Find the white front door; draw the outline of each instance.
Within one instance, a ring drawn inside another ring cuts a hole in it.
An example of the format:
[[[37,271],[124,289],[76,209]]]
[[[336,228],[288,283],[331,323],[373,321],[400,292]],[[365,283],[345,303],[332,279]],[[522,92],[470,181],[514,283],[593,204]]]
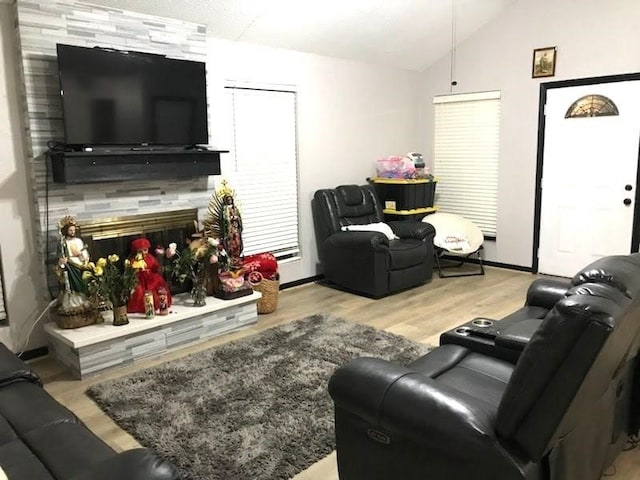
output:
[[[631,253],[640,135],[640,80],[548,89],[545,120],[540,223],[540,237],[538,255],[538,271],[542,273],[570,277],[593,260],[606,255]],[[620,115],[576,118],[564,118],[574,101],[586,95],[602,95],[612,100],[618,109]]]

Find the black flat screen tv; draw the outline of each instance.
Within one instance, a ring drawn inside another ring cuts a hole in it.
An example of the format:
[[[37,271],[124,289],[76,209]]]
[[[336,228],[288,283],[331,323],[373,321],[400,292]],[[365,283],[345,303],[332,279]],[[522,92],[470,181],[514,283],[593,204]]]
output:
[[[69,146],[149,146],[153,145],[186,146],[208,143],[205,63],[168,58],[160,55],[95,47],[91,48],[57,44],[57,56],[64,121],[65,143]]]

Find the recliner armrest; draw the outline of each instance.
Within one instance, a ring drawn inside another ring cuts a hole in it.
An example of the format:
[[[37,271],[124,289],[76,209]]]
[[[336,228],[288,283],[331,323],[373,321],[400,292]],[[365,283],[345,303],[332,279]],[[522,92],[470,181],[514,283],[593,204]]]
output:
[[[385,235],[379,232],[367,231],[342,231],[331,234],[325,241],[325,246],[329,246],[341,249],[353,249],[360,250],[362,249],[375,250],[381,247],[388,247],[389,241]]]
[[[43,385],[39,376],[25,363],[6,347],[4,344],[0,343],[0,386],[1,386],[20,380],[25,380],[30,381],[39,385]]]
[[[525,305],[530,306],[540,306],[545,308],[551,310],[556,303],[564,298],[568,290],[573,286],[569,279],[541,278],[533,281],[528,288],[527,292]]]
[[[378,358],[357,358],[337,370],[331,378],[329,384],[329,392],[336,406],[363,419],[369,423],[391,431],[400,432],[429,448],[460,450],[462,443],[478,449],[482,444],[495,444],[494,424],[496,408],[482,400],[470,396],[405,367]]]
[[[500,330],[494,341],[496,346],[499,346],[514,350],[523,351],[536,331],[540,326],[543,320],[544,319],[524,319],[513,324],[504,330]]]
[[[181,478],[179,473],[176,467],[168,461],[161,458],[151,451],[144,448],[140,448],[122,452],[95,465],[81,474],[74,476],[71,480],[112,480],[116,479],[139,480],[177,480]]]
[[[420,240],[424,240],[430,237],[434,237],[436,232],[434,227],[430,224],[416,221],[400,221],[399,220],[387,222],[397,236],[401,238],[414,238]]]

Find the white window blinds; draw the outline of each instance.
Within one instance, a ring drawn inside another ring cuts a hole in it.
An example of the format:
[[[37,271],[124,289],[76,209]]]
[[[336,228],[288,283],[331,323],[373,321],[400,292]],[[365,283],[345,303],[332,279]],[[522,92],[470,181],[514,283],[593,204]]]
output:
[[[244,255],[265,252],[270,252],[280,259],[294,256],[299,253],[296,128],[296,96],[294,91],[286,91],[230,87],[225,87],[225,94],[231,127],[229,144],[230,152],[223,161],[222,173],[236,191],[242,215]]]
[[[486,237],[496,237],[498,172],[500,133],[500,92],[483,92],[481,93],[448,95],[434,97],[435,113],[434,157],[434,174],[438,178],[437,191],[437,204],[443,212],[459,214],[467,218],[480,227]]]

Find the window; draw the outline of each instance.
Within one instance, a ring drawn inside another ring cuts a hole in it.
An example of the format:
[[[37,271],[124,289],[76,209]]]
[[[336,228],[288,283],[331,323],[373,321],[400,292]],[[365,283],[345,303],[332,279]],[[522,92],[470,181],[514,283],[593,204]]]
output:
[[[486,237],[495,238],[496,232],[498,172],[500,119],[500,92],[484,92],[480,93],[447,95],[434,97],[435,113],[434,157],[434,173],[438,180],[436,201],[441,211],[458,214],[467,218],[480,227]]]
[[[619,115],[618,108],[612,100],[605,96],[595,94],[597,95],[587,95],[582,97],[577,100],[570,106],[565,115],[565,118],[596,117],[597,116],[615,116]]]
[[[225,98],[229,114],[230,132],[230,153],[223,156],[223,175],[235,189],[242,214],[244,255],[271,251],[279,259],[296,256],[299,252],[296,127],[296,94],[292,91],[232,87],[225,87]]]

